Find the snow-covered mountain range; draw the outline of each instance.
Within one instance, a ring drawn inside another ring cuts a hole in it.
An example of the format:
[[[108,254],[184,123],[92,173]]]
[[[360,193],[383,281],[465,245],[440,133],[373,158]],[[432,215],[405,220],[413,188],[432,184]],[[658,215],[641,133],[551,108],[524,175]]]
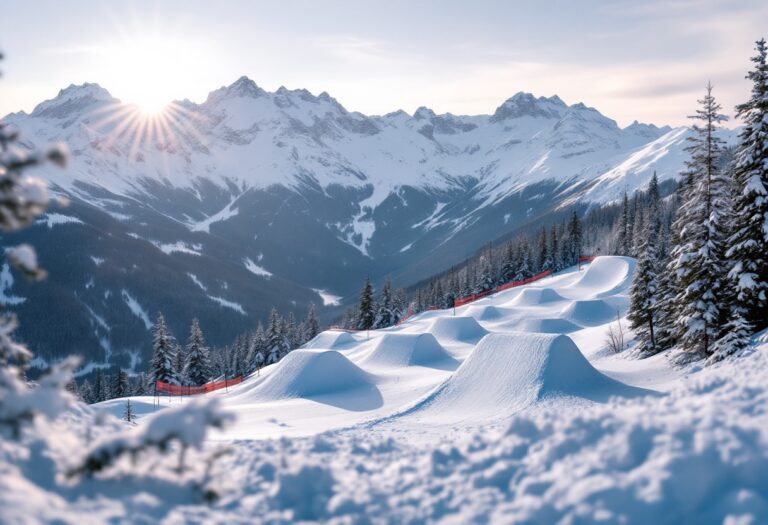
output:
[[[55,192],[68,198],[70,206],[56,207],[31,229],[13,237],[34,242],[51,275],[45,294],[4,271],[0,279],[0,300],[23,315],[50,321],[21,332],[41,356],[51,358],[78,350],[94,362],[114,361],[128,367],[147,357],[150,320],[162,309],[179,337],[193,316],[198,316],[211,341],[220,345],[266,316],[271,305],[302,316],[311,301],[333,308],[331,297],[353,295],[366,274],[377,280],[389,275],[404,286],[457,263],[489,241],[572,208],[610,201],[645,185],[655,169],[661,180],[675,177],[682,166],[687,129],[635,123],[623,129],[593,108],[523,93],[510,97],[490,115],[460,116],[419,108],[412,116],[400,110],[380,117],[350,112],[329,95],[281,88],[271,94],[244,77],[211,93],[204,102],[178,101],[157,117],[147,117],[132,106],[121,103],[95,83],[68,87],[27,114],[17,112],[3,119],[21,131],[29,146],[64,140],[73,154],[69,169],[43,171]]]

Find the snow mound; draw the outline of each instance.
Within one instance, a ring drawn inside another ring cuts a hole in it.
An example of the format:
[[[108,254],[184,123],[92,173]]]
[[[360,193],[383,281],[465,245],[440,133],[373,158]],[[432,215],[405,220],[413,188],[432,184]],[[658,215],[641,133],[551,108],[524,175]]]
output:
[[[276,370],[253,391],[254,396],[262,400],[273,400],[291,398],[308,398],[373,386],[375,378],[358,367],[337,351],[329,350],[311,350],[299,349],[291,352],[278,363]]]
[[[432,334],[398,334],[392,333],[383,335],[374,349],[364,361],[366,365],[389,367],[418,366],[431,366],[440,368],[453,367],[458,363],[446,351]]]
[[[525,288],[509,303],[516,306],[534,306],[566,300],[558,292],[550,288]]]
[[[465,312],[466,315],[481,321],[487,321],[496,320],[504,317],[507,313],[503,310],[494,306],[474,305],[468,308]]]
[[[489,333],[478,345],[452,376],[425,398],[399,417],[405,416],[452,424],[458,422],[480,419],[485,420],[509,416],[540,401],[558,399],[570,403],[606,402],[612,396],[632,397],[652,392],[630,386],[605,376],[591,365],[567,335],[512,333]]]
[[[305,344],[302,348],[315,349],[339,349],[351,344],[355,343],[355,339],[350,333],[341,331],[329,330],[320,333],[314,338]]]
[[[593,299],[591,300],[578,300],[573,302],[562,311],[561,316],[566,320],[586,326],[596,326],[610,322],[615,320],[617,315],[617,309],[602,299]]]
[[[513,326],[515,331],[556,334],[563,334],[573,332],[582,328],[582,327],[566,319],[554,318],[535,319],[527,318],[516,322]]]
[[[630,286],[634,272],[636,261],[630,257],[610,256],[596,257],[592,263],[588,265],[581,278],[577,281],[562,288],[568,295],[575,294],[574,298],[601,298],[617,294],[626,291]]]
[[[441,341],[454,341],[475,343],[484,337],[488,333],[473,317],[458,316],[456,317],[444,317],[436,318],[429,327],[428,332]]]

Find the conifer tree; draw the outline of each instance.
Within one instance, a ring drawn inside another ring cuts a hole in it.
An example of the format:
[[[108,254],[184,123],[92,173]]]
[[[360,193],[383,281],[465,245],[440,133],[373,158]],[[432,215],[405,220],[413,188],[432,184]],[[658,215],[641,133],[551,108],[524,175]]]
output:
[[[95,402],[94,397],[93,387],[89,380],[85,379],[79,387],[79,391],[80,397],[84,403],[90,404]]]
[[[751,59],[755,66],[746,77],[753,82],[750,99],[736,107],[736,115],[743,120],[744,126],[739,134],[740,141],[736,153],[734,174],[735,187],[733,232],[729,240],[730,248],[726,254],[732,261],[729,277],[736,287],[738,302],[743,306],[745,319],[758,331],[768,327],[768,65],[766,57],[768,51],[765,38],[756,42],[757,54]]]
[[[545,271],[552,269],[552,262],[549,250],[550,249],[546,228],[542,228],[539,236],[538,255],[537,272]]]
[[[382,287],[377,305],[377,311],[374,324],[375,328],[383,328],[391,326],[394,322],[395,315],[393,309],[393,302],[391,281],[387,278],[382,286]],[[436,295],[442,295],[442,292],[436,291]]]
[[[642,236],[645,240],[638,249],[639,259],[631,288],[631,297],[628,319],[640,342],[640,353],[646,355],[653,355],[659,351],[657,343],[657,320],[659,315],[658,308],[659,299],[658,276],[659,261],[658,246],[661,227],[660,212],[658,208],[658,199],[649,210],[649,220]],[[651,186],[655,183],[652,179]]]
[[[251,339],[251,347],[246,364],[245,369],[242,373],[251,373],[256,370],[261,368],[265,364],[267,354],[266,350],[267,346],[266,335],[262,324],[260,321]]]
[[[281,337],[281,322],[278,314],[275,308],[271,309],[268,326],[266,334],[267,350],[267,355],[266,364],[272,364],[277,362],[281,357],[282,348]]]
[[[723,244],[727,211],[727,178],[717,166],[723,142],[715,135],[718,125],[727,118],[719,113],[721,108],[712,94],[712,87],[708,84],[706,96],[700,101],[701,107],[692,118],[702,123],[693,125],[693,134],[689,139],[691,144],[686,149],[690,156],[686,164],[690,184],[685,184],[681,205],[676,222],[679,233],[680,245],[676,246],[673,259],[675,273],[680,282],[676,300],[678,341],[686,355],[681,357],[686,360],[708,357],[713,353],[713,344],[720,337],[724,318],[724,287],[727,268],[724,258]]]
[[[123,420],[129,423],[135,423],[135,415],[132,404],[130,399],[127,399],[123,415]]]
[[[631,251],[631,237],[629,210],[629,203],[627,191],[625,189],[623,196],[621,214],[619,219],[617,237],[617,244],[616,251],[617,255],[629,256]]]
[[[153,330],[153,354],[150,369],[150,374],[153,382],[160,381],[170,384],[178,384],[179,382],[174,363],[175,356],[172,338],[166,325],[164,316],[159,312]]]
[[[129,394],[129,381],[127,373],[120,367],[112,380],[112,384],[110,388],[111,392],[111,398],[117,398],[124,397]]]
[[[568,230],[569,264],[576,264],[581,253],[583,242],[583,235],[581,223],[575,211],[574,211],[568,224]]]
[[[561,254],[560,245],[557,231],[557,227],[553,225],[551,229],[550,238],[550,252],[552,259],[552,268],[555,272],[559,271],[563,269],[562,255]]]
[[[375,316],[374,307],[373,288],[370,279],[366,278],[360,297],[358,309],[357,329],[362,330],[369,330],[374,326]]]
[[[93,400],[97,403],[106,400],[110,398],[110,394],[108,384],[106,379],[101,369],[98,369],[95,376],[94,391]]]
[[[188,339],[185,351],[187,357],[186,362],[186,377],[192,386],[202,386],[211,379],[212,373],[208,346],[206,347],[203,334],[196,317],[192,322]]]
[[[293,348],[291,340],[292,327],[290,323],[290,317],[281,319],[279,331],[280,336],[279,339],[279,359],[281,359],[287,355]]]
[[[314,303],[311,303],[307,315],[306,319],[304,323],[304,336],[305,342],[310,341],[320,333],[320,327],[319,322],[316,316],[315,307]]]
[[[172,342],[173,351],[174,369],[177,381],[179,385],[183,385],[187,384],[187,356],[185,348],[179,344],[175,339]]]

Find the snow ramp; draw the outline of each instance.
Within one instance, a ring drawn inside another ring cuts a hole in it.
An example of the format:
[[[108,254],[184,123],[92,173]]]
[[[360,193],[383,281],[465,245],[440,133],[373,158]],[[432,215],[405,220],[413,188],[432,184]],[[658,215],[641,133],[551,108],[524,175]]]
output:
[[[473,305],[466,309],[464,313],[467,316],[472,317],[480,321],[490,321],[499,319],[504,317],[509,313],[504,309],[498,308],[495,306],[490,305],[486,306],[482,305]]]
[[[526,318],[515,322],[511,325],[514,331],[538,333],[561,334],[570,333],[584,328],[567,319],[553,318],[545,318],[541,319],[531,318]]]
[[[595,258],[593,262],[589,264],[581,277],[575,282],[562,288],[561,291],[569,297],[575,299],[585,299],[592,298],[597,299],[614,295],[627,291],[631,283],[636,263],[634,259],[628,257],[614,256],[600,256]]]
[[[515,306],[538,306],[566,300],[558,292],[551,288],[526,288],[514,298],[508,303]]]
[[[475,343],[484,337],[488,333],[473,317],[459,316],[454,317],[440,317],[435,319],[427,331],[441,342],[454,342]]]
[[[314,338],[305,344],[302,348],[329,349],[335,349],[344,348],[356,342],[353,336],[347,332],[335,330],[327,330],[319,334]]]
[[[548,334],[532,334],[513,332],[488,334],[478,345],[452,376],[416,405],[400,414],[384,420],[404,418],[435,423],[450,424],[507,417],[525,408],[540,402],[558,400],[568,403],[604,402],[613,396],[636,396],[653,392],[630,386],[605,376],[591,365],[568,336]]]
[[[351,395],[349,391],[360,389],[375,389],[375,377],[361,369],[339,352],[331,350],[298,349],[291,352],[278,363],[276,369],[259,385],[249,393],[255,400],[266,401],[294,398],[310,398],[335,394]]]
[[[459,363],[444,349],[433,335],[429,333],[424,334],[390,333],[381,337],[373,350],[361,363],[367,366],[391,368],[411,366],[422,366],[445,369],[455,369]]]
[[[616,320],[618,309],[603,299],[594,299],[590,300],[577,300],[572,303],[562,311],[561,315],[563,319],[586,326],[596,326],[605,324]]]

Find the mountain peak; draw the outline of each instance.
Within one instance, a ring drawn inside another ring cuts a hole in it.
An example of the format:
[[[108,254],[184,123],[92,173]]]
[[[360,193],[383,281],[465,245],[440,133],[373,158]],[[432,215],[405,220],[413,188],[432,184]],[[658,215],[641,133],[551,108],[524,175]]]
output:
[[[220,100],[230,98],[257,98],[265,95],[267,93],[257,85],[253,80],[246,76],[242,76],[230,85],[222,87],[210,93],[208,97],[207,102]]]
[[[37,105],[34,109],[31,115],[36,117],[59,118],[63,118],[75,112],[83,110],[95,104],[118,102],[109,92],[98,84],[94,83],[85,83],[78,85],[72,84],[66,88],[60,90],[56,97],[45,101]]]
[[[417,120],[430,120],[436,116],[434,111],[424,106],[420,106],[415,112],[413,118]]]
[[[535,97],[533,94],[525,92],[518,92],[507,100],[497,108],[491,118],[491,122],[497,122],[508,119],[526,116],[534,117],[553,118],[559,118],[561,109],[567,108],[567,106],[559,97],[555,96],[550,98],[542,97]]]

